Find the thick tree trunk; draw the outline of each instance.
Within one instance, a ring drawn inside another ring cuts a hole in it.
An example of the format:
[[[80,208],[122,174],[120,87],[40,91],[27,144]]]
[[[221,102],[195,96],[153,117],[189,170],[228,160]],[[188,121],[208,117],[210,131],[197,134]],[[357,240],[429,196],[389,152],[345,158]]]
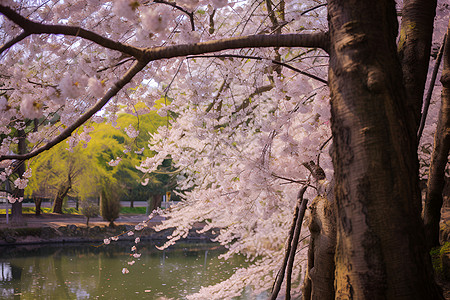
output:
[[[450,22],[444,49],[444,59],[441,80],[443,87],[441,97],[441,106],[436,130],[434,138],[434,144],[427,184],[427,191],[423,217],[424,217],[425,231],[429,250],[433,247],[439,246],[439,226],[441,215],[441,210],[443,203],[443,192],[445,184],[445,169],[448,162],[448,156],[450,148],[450,44],[449,40],[450,28]]]
[[[336,299],[409,299],[443,299],[434,281],[430,259],[425,246],[425,239],[420,214],[421,201],[419,188],[416,131],[408,124],[409,118],[405,116],[406,95],[396,48],[397,21],[394,1],[381,0],[377,1],[329,1],[330,51],[329,83],[331,94],[332,130],[334,147],[333,162],[335,174],[335,194],[337,221],[336,272],[335,284]]]

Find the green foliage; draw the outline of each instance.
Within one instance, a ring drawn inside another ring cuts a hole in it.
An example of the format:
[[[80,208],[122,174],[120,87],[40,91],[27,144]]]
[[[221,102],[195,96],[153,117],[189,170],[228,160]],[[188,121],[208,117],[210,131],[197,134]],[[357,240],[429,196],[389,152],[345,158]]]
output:
[[[114,228],[114,221],[119,217],[120,211],[120,193],[118,189],[113,187],[114,186],[110,186],[102,190],[100,200],[100,212],[103,219],[109,222],[109,226]]]
[[[89,220],[90,218],[98,216],[100,212],[99,207],[94,199],[90,198],[86,199],[81,201],[81,213],[87,218],[86,222],[86,226],[89,226]]]
[[[450,270],[445,270],[443,262],[443,258],[445,254],[449,254],[450,252],[450,242],[445,242],[442,246],[434,248],[430,251],[430,253],[432,260],[433,269],[434,269],[436,274],[440,276],[447,277],[449,276],[445,274],[445,273],[450,271]]]
[[[135,111],[147,112],[138,116],[126,113],[119,114],[116,127],[108,123],[94,123],[88,124],[93,131],[89,132],[91,139],[89,143],[82,142],[74,148],[72,152],[68,152],[68,143],[61,143],[40,155],[30,163],[33,173],[25,192],[28,197],[37,196],[53,199],[60,187],[66,184],[70,177],[72,187],[69,192],[69,196],[76,197],[83,200],[92,197],[97,197],[105,187],[105,183],[119,186],[123,193],[121,193],[122,200],[147,200],[152,193],[164,194],[172,177],[165,175],[150,175],[149,184],[145,187],[140,184],[143,174],[135,168],[144,157],[148,157],[154,155],[146,147],[151,133],[155,132],[157,128],[166,124],[166,119],[159,116],[155,111],[151,111],[142,104],[135,106]],[[140,132],[136,139],[132,139],[122,130],[130,125]],[[119,156],[122,160],[118,165],[113,167],[108,164],[111,160],[116,160]],[[143,147],[143,152],[139,153]]]

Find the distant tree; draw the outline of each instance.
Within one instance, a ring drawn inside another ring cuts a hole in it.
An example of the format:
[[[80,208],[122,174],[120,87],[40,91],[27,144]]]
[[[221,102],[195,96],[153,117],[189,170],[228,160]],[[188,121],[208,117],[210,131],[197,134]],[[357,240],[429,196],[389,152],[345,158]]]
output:
[[[115,227],[114,221],[119,217],[120,211],[120,190],[118,186],[111,186],[106,184],[104,189],[102,190],[100,198],[100,212],[103,219],[109,222],[109,227]]]

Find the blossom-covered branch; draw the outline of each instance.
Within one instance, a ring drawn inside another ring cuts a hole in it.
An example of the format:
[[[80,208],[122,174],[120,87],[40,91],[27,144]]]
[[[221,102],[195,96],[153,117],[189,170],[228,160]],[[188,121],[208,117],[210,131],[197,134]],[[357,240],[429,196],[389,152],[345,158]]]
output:
[[[109,49],[116,50],[139,59],[143,56],[143,50],[129,45],[114,41],[96,33],[77,26],[57,25],[49,25],[36,22],[28,19],[6,6],[0,4],[0,12],[13,22],[22,28],[26,34],[21,34],[22,39],[31,34],[63,34],[61,35],[80,37],[89,40],[102,46]]]
[[[126,84],[130,82],[132,78],[144,68],[146,64],[141,62],[137,61],[123,77],[115,83],[103,97],[93,106],[87,111],[78,119],[64,130],[57,136],[49,142],[43,146],[33,151],[26,154],[16,155],[6,155],[0,156],[0,161],[8,159],[12,159],[25,160],[33,157],[51,148],[57,144],[61,142],[67,138],[79,127],[90,118],[97,112],[107,104],[109,100],[117,94]]]

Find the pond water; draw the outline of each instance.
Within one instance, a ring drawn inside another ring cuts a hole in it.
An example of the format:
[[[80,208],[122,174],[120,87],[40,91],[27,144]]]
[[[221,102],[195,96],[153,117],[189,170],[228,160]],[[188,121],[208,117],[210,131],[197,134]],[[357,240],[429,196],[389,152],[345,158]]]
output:
[[[122,243],[117,243],[105,246],[66,244],[62,246],[31,246],[0,248],[0,299],[7,299],[184,299],[186,295],[199,291],[201,286],[207,286],[221,281],[229,277],[237,267],[245,264],[244,259],[238,257],[227,261],[217,259],[224,250],[213,244],[209,243],[197,244],[187,243],[162,251],[156,249],[154,244],[146,243],[138,243],[138,252],[142,254],[140,258],[133,258],[130,254],[132,244]],[[238,299],[256,299],[246,293]],[[126,274],[121,274],[124,267],[128,268],[130,272]],[[127,265],[134,259],[135,264]]]

